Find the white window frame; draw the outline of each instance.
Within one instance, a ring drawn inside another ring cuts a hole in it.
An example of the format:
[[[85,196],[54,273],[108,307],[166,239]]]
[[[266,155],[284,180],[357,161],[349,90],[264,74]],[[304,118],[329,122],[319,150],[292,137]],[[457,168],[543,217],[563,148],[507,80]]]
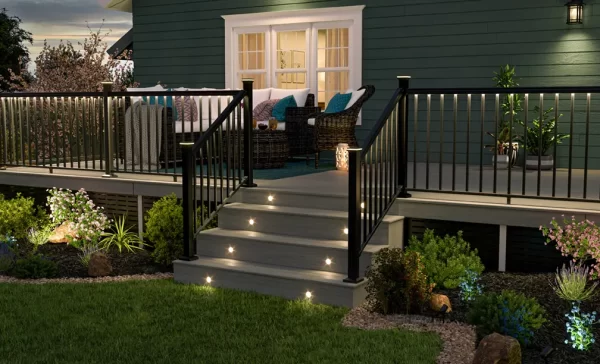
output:
[[[362,86],[362,42],[363,20],[362,13],[365,5],[312,9],[229,15],[221,16],[225,21],[225,86],[233,89],[238,88],[237,81],[237,35],[241,33],[252,33],[259,29],[269,29],[265,35],[270,44],[266,44],[267,49],[272,49],[273,38],[275,33],[272,29],[296,29],[304,26],[311,30],[332,28],[341,26],[349,28],[349,87],[355,90]],[[317,95],[317,53],[316,48],[307,50],[307,85],[313,94]],[[273,85],[275,80],[276,61],[269,50],[266,54],[266,64],[272,67],[267,72],[266,85]],[[310,40],[315,44],[317,32],[311,31],[306,35],[314,38]]]
[[[265,69],[259,70],[240,70],[239,63],[239,50],[237,45],[237,41],[233,42],[234,46],[232,60],[233,84],[235,84],[239,73],[248,74],[265,74],[265,82],[270,85],[270,74],[269,70],[268,59],[266,59],[270,45],[271,38],[269,37],[270,29],[268,26],[258,26],[254,27],[250,27],[240,28],[234,30],[234,39],[237,39],[239,35],[246,34],[265,33],[265,44],[264,48],[265,56]],[[226,87],[235,88],[227,84]]]

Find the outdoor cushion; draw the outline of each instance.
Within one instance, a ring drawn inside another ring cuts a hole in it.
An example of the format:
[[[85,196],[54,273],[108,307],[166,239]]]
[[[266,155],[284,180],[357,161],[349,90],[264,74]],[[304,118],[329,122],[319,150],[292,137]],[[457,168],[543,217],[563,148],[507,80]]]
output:
[[[269,119],[273,114],[273,108],[280,100],[274,99],[276,100],[267,100],[262,102],[254,107],[253,112],[253,118],[259,121],[269,120]]]
[[[296,106],[300,107],[304,107],[307,99],[310,92],[310,88],[295,90],[297,89],[283,89],[273,88],[271,91],[270,99],[282,99],[290,95],[294,96],[296,102]]]
[[[357,102],[359,98],[363,96],[366,90],[367,89],[363,89],[356,91],[352,91],[354,90],[350,89],[345,93],[350,93],[353,95],[352,96],[349,101],[345,108],[345,109],[349,109],[351,107]]]
[[[198,112],[195,100],[189,96],[183,97],[183,102],[181,96],[174,96],[174,102],[177,115],[174,119],[178,121],[192,122],[198,120]]]
[[[285,117],[286,109],[289,107],[297,107],[297,104],[295,99],[294,96],[290,95],[283,98],[278,102],[277,102],[273,108],[272,115],[274,117],[279,121],[285,121]]]
[[[352,96],[352,94],[342,94],[338,93],[333,96],[333,97],[329,102],[326,109],[325,109],[324,113],[337,113],[342,111],[345,110],[346,106],[350,100]]]
[[[257,105],[258,105],[265,101],[270,99],[271,89],[272,88],[267,88],[265,89],[253,89],[253,104],[255,109]]]
[[[139,88],[127,88],[128,93],[129,92],[138,92],[153,91],[151,92],[158,91],[164,91],[165,89],[159,84],[156,85],[151,87]],[[138,96],[133,96],[135,97],[131,97],[131,104],[133,104],[137,102],[142,100],[142,97]]]

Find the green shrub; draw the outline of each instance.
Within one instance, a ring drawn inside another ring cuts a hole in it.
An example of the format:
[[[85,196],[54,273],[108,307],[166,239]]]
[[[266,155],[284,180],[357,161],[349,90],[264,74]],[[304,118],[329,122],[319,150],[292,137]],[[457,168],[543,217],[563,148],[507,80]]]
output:
[[[109,232],[104,232],[102,235],[103,238],[100,242],[100,247],[107,251],[114,247],[118,249],[120,253],[124,250],[129,252],[133,252],[136,250],[141,250],[144,245],[143,241],[138,234],[130,231],[132,227],[125,227],[126,220],[126,216],[121,216],[115,220]]]
[[[53,229],[51,225],[45,225],[38,229],[34,228],[29,229],[27,236],[27,240],[33,247],[33,251],[37,251],[40,245],[45,245],[48,241],[51,235],[52,235]]]
[[[11,272],[12,275],[18,278],[28,279],[52,278],[58,276],[58,267],[55,262],[39,254],[32,254],[17,260]]]
[[[420,253],[423,258],[423,262],[425,266],[425,271],[431,283],[438,287],[449,289],[457,288],[461,280],[466,274],[467,270],[480,274],[484,271],[484,267],[478,255],[477,249],[471,250],[469,243],[462,238],[462,231],[458,232],[457,236],[451,236],[447,235],[443,237],[436,236],[433,230],[426,229],[422,241],[418,240],[414,235],[411,239],[407,250]]]
[[[468,314],[468,321],[472,324],[477,326],[479,334],[483,336],[496,332],[513,337],[519,341],[522,345],[528,345],[534,336],[536,330],[538,329],[546,322],[544,309],[540,306],[536,299],[527,297],[519,293],[506,290],[500,294],[494,293],[483,294],[477,298]]]
[[[30,228],[38,226],[47,222],[48,218],[43,210],[35,207],[35,202],[33,198],[28,198],[22,197],[19,193],[16,198],[9,200],[5,200],[3,195],[0,195],[0,235],[5,235],[9,233],[19,240],[27,238],[27,233]]]
[[[177,199],[175,194],[172,193],[155,202],[145,217],[146,223],[145,236],[154,247],[153,257],[157,263],[168,265],[172,264],[172,261],[179,258],[183,253],[183,208],[181,204]],[[216,227],[216,219],[214,219],[203,229],[208,229]],[[200,206],[197,211],[198,217],[203,210]]]
[[[431,295],[420,254],[415,252],[404,252],[398,248],[384,248],[375,255],[373,263],[368,269],[366,275],[368,281],[366,289],[368,294],[367,298],[375,311],[386,314],[401,313],[419,313]]]

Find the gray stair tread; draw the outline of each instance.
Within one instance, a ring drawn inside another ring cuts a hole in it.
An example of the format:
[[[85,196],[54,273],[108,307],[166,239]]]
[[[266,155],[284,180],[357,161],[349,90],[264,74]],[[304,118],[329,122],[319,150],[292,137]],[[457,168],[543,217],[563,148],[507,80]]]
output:
[[[303,216],[321,217],[328,218],[348,218],[348,212],[331,210],[301,208],[285,206],[250,204],[237,202],[235,203],[228,204],[223,208],[228,209],[234,209],[238,210],[262,212],[283,214]],[[383,222],[390,223],[403,220],[403,216],[396,216],[388,215],[384,217]]]
[[[343,287],[352,288],[358,286],[354,284],[343,282],[346,277],[345,274],[336,273],[324,271],[310,270],[254,263],[231,259],[219,258],[200,257],[196,260],[192,261],[175,261],[179,264],[208,268],[212,268],[216,270],[222,270],[233,271],[257,275],[294,280],[318,282]],[[218,277],[213,278],[218,280]]]
[[[202,231],[200,235],[207,235],[229,239],[233,238],[280,244],[299,245],[309,247],[318,247],[338,249],[343,250],[347,250],[347,241],[342,240],[313,239],[294,236],[270,234],[244,230],[231,230],[218,228]],[[375,253],[385,246],[380,245],[369,245],[365,248],[365,252]]]

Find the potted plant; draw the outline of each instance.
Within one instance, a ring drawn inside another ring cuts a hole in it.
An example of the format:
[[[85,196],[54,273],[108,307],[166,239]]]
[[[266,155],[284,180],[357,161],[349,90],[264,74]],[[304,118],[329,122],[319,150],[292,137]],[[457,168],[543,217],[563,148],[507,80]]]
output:
[[[557,121],[556,117],[550,117],[554,109],[551,107],[543,112],[541,116],[541,123],[539,117],[533,120],[533,126],[526,126],[523,121],[518,121],[525,131],[524,135],[517,136],[516,140],[524,146],[526,150],[527,156],[525,163],[527,169],[533,169],[537,170],[540,163],[540,170],[549,170],[553,168],[554,164],[554,156],[548,154],[551,148],[556,144],[560,144],[563,139],[570,137],[568,134],[559,133],[555,130]],[[540,115],[540,110],[539,106],[535,106],[534,111],[536,115]],[[558,118],[562,117],[561,113]]]
[[[493,132],[487,132],[488,135],[494,138],[495,144],[483,146],[495,153],[492,159],[492,163],[497,164],[501,168],[508,168],[509,165],[514,166],[517,160],[519,146],[518,142],[511,140],[517,136],[514,127],[515,124],[520,122],[517,117],[518,113],[522,111],[522,99],[520,95],[516,94],[506,95],[502,101],[502,112],[498,130]],[[494,72],[493,80],[498,88],[511,88],[520,86],[515,78],[516,71],[514,66],[506,65],[500,67],[499,72]],[[513,122],[512,133],[510,124],[511,114]],[[511,143],[512,145],[512,154],[511,151]]]

